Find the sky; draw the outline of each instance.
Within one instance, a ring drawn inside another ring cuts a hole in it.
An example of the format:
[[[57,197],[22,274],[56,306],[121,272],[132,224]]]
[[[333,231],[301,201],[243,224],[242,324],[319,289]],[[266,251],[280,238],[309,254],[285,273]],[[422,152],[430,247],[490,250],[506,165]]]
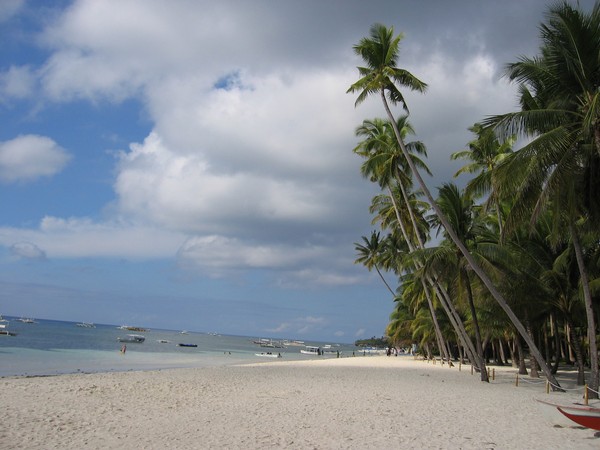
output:
[[[355,96],[345,92],[358,78],[359,59],[351,49],[378,22],[403,34],[398,64],[429,85],[426,94],[404,92],[416,137],[426,145],[432,177],[425,178],[433,193],[444,182],[466,182],[452,177],[462,164],[449,159],[474,137],[467,129],[487,116],[517,109],[516,90],[502,75],[505,66],[523,55],[536,56],[539,48],[539,25],[552,2],[540,0],[371,0],[237,0],[225,1],[181,0],[1,0],[0,13],[0,314],[6,315],[254,336],[340,342],[383,335],[394,301],[375,273],[356,263],[355,243],[375,229],[368,210],[377,188],[361,177],[355,130],[363,120],[386,116],[378,97],[354,107]],[[583,10],[590,11],[594,1],[579,1]]]

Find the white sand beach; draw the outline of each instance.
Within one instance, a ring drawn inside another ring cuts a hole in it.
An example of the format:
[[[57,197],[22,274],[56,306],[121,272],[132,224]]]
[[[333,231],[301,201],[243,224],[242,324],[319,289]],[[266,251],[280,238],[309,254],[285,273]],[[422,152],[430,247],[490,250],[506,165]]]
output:
[[[536,398],[563,403],[582,400],[579,393],[546,394],[544,384],[523,382],[515,388],[513,368],[498,369],[496,379],[489,384],[481,383],[468,367],[450,368],[408,358],[378,356],[292,362],[280,361],[250,365],[117,373],[86,374],[0,379],[1,418],[0,423],[0,449],[265,449],[269,448],[310,449],[600,449],[600,439],[593,430],[574,427],[557,427],[542,412]]]

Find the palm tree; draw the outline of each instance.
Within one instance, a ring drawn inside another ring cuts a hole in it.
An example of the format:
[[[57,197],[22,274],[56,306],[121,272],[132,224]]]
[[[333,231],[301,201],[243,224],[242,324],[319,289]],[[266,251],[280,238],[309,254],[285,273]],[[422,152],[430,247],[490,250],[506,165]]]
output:
[[[498,181],[495,173],[498,166],[511,151],[516,137],[510,137],[501,143],[491,128],[485,128],[482,124],[478,123],[469,128],[477,137],[468,144],[469,149],[456,152],[451,155],[451,160],[464,159],[471,161],[457,171],[454,178],[464,173],[473,174],[478,174],[467,183],[465,193],[475,198],[490,194],[486,202],[486,210],[490,205],[495,208],[500,234],[502,234],[502,221],[500,201],[498,194]]]
[[[591,366],[590,388],[597,393],[600,382],[594,311],[590,285],[581,238],[583,224],[598,223],[600,216],[600,181],[598,174],[600,163],[600,51],[600,3],[596,3],[591,13],[587,14],[563,2],[550,8],[547,22],[540,27],[542,43],[540,56],[533,58],[524,57],[507,67],[508,78],[519,84],[522,111],[489,118],[483,125],[490,125],[503,134],[524,134],[534,137],[533,141],[514,154],[504,166],[504,181],[506,192],[517,193],[515,206],[511,211],[507,223],[513,227],[521,221],[531,219],[532,224],[549,206],[553,208],[555,243],[563,234],[570,236],[578,267],[586,314]]]
[[[476,262],[466,247],[460,240],[434,199],[407,150],[388,103],[388,99],[393,105],[400,104],[408,112],[404,98],[395,83],[423,93],[428,85],[418,79],[409,72],[396,66],[399,53],[399,43],[402,38],[401,34],[395,37],[393,28],[387,28],[380,24],[374,24],[370,31],[370,38],[362,38],[354,48],[355,52],[366,62],[366,67],[357,67],[361,78],[349,87],[348,93],[359,93],[355,105],[362,103],[370,94],[379,94],[388,117],[393,127],[397,141],[414,177],[451,239],[463,254],[474,271],[486,286],[528,344],[533,355],[539,362],[546,377],[555,386],[559,386],[545,361],[524,327],[501,294],[484,271]]]
[[[477,220],[473,210],[473,202],[470,196],[460,193],[456,185],[447,182],[439,189],[438,204],[463,242],[470,243],[473,248],[476,244],[476,237],[484,231],[483,224]],[[443,260],[446,267],[453,266],[456,280],[460,292],[466,297],[476,342],[476,347],[481,363],[481,381],[488,381],[481,334],[474,301],[473,290],[469,273],[469,267],[465,262],[465,258],[461,253],[456,251],[454,246],[440,246],[437,252],[432,256],[436,259]],[[433,226],[439,228],[441,224],[436,216],[433,216],[431,221]]]
[[[394,136],[392,128],[388,122],[380,119],[365,120],[361,126],[357,128],[356,134],[365,138],[355,147],[354,152],[365,158],[361,171],[364,176],[369,178],[388,190],[391,203],[397,219],[395,223],[399,228],[410,250],[414,248],[413,239],[408,230],[408,226],[402,219],[401,208],[409,213],[413,230],[413,234],[417,236],[418,241],[423,242],[420,235],[421,230],[414,215],[411,199],[407,190],[412,184],[412,179],[402,170],[401,163],[404,159],[401,153],[397,151],[398,146]],[[439,326],[430,292],[426,290],[427,299],[441,355],[449,360],[450,356],[447,352],[442,332]],[[403,136],[413,131],[405,117],[400,117],[396,126],[402,130]],[[417,153],[425,153],[425,148],[419,143],[411,143],[409,147]],[[426,166],[417,156],[411,155],[419,166],[427,170]],[[395,193],[396,189],[400,191],[403,204],[399,205]]]
[[[382,247],[380,237],[380,233],[376,231],[372,231],[370,239],[362,235],[363,244],[355,243],[355,248],[359,255],[359,257],[355,260],[355,264],[364,264],[370,272],[373,267],[375,269],[382,281],[393,296],[395,296],[395,292],[391,288],[383,276],[379,268],[378,261],[382,251]]]

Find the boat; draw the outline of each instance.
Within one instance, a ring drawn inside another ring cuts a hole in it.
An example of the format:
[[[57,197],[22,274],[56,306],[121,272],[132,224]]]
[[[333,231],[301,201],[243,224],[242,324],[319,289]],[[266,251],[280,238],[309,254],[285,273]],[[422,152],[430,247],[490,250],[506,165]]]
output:
[[[179,343],[178,346],[183,347],[199,347],[197,346],[199,345],[195,344]]]
[[[5,329],[0,329],[0,335],[11,336],[16,336],[17,334],[18,333],[11,332]]]
[[[262,352],[260,353],[255,353],[256,356],[264,357],[277,358],[282,358],[281,352],[276,354],[271,352]]]
[[[134,334],[130,334],[125,337],[119,337],[116,339],[120,342],[127,343],[142,343],[145,341],[145,337],[141,335]]]
[[[32,324],[37,323],[33,320],[35,319],[22,317],[18,319],[16,319],[16,320],[23,323],[27,323]]]
[[[95,324],[86,322],[82,322],[80,323],[76,323],[77,328],[78,327],[87,328],[96,328]]]
[[[556,426],[567,427],[577,424],[591,429],[600,430],[600,408],[590,406],[577,403],[569,405],[562,405],[553,403],[538,399],[536,400],[542,409],[543,415]]]
[[[314,346],[305,346],[305,348],[300,350],[300,353],[310,355],[321,355],[321,351],[320,347]]]
[[[576,407],[566,406],[557,406],[558,411],[574,422],[582,426],[595,430],[600,430],[600,408],[595,408],[587,406]]]
[[[150,330],[144,328],[133,326],[123,325],[117,328],[119,329],[131,331],[140,332],[146,332]]]
[[[0,335],[13,336],[17,335],[16,334],[7,330],[6,327],[9,325],[2,323],[0,323]],[[3,319],[2,321],[4,321]]]
[[[159,343],[170,343],[170,341],[164,339],[160,339],[156,341]]]

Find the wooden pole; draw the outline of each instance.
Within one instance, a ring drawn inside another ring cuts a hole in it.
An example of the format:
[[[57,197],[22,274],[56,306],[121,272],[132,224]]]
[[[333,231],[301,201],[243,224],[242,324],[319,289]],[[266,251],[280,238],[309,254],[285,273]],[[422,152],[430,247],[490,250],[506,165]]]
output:
[[[516,376],[516,380],[515,385],[517,388],[519,385],[519,376],[517,372]]]
[[[587,405],[588,405],[589,394],[588,391],[588,384],[585,384],[584,397],[584,404]]]

